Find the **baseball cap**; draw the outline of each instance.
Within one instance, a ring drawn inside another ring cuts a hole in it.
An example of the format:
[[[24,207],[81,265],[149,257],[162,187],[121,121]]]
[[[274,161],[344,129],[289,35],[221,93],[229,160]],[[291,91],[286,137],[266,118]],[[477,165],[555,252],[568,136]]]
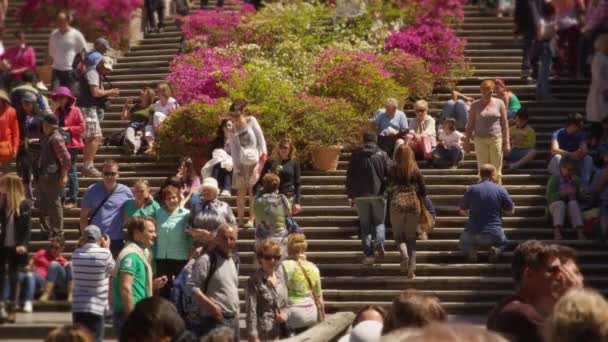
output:
[[[101,239],[101,232],[99,228],[95,225],[90,225],[86,227],[85,228],[83,234],[85,241],[90,242],[95,242]]]
[[[104,68],[110,71],[113,71],[113,67],[114,61],[111,57],[107,56],[103,56],[101,63],[103,63]]]
[[[107,39],[103,38],[99,38],[95,41],[94,46],[99,47],[103,47],[108,50],[111,49],[110,43],[109,43]]]
[[[43,118],[43,122],[53,126],[58,126],[59,124],[57,117],[53,114],[45,114]]]

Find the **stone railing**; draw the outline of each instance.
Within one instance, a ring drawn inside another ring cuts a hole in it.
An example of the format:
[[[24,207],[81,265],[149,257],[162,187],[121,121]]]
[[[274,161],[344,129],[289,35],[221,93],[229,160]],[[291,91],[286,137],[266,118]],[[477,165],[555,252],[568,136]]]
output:
[[[292,338],[280,340],[284,342],[330,342],[338,340],[348,329],[354,320],[355,314],[351,312],[338,312],[338,313],[327,316],[325,320],[312,328]]]

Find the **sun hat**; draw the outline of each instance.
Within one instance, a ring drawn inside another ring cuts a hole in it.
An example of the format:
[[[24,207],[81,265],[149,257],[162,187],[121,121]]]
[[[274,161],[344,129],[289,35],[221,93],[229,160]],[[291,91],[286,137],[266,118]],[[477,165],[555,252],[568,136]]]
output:
[[[66,87],[62,86],[57,88],[48,96],[53,99],[60,96],[64,96],[74,101],[77,99],[73,96],[73,95],[70,89]]]
[[[95,242],[101,239],[101,231],[99,227],[95,225],[90,225],[84,228],[83,235],[84,239],[88,242]]]
[[[111,57],[107,56],[103,56],[102,59],[101,63],[103,63],[104,68],[110,71],[113,71],[113,67],[114,61]]]
[[[204,188],[209,188],[215,191],[217,195],[217,192],[218,194],[220,190],[219,189],[217,180],[211,177],[207,177],[209,178],[205,178],[201,186],[201,190]]]
[[[10,103],[10,100],[8,95],[6,91],[4,90],[0,90],[0,100],[2,100],[8,103]]]

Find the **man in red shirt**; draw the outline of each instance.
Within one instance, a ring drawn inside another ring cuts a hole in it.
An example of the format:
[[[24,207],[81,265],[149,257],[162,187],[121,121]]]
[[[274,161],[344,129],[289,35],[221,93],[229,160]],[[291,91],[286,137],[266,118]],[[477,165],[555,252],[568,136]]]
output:
[[[66,290],[68,297],[68,301],[71,301],[71,284],[72,280],[71,271],[71,265],[66,258],[62,256],[65,243],[63,237],[56,237],[50,240],[50,245],[49,249],[37,251],[33,256],[34,275],[37,288],[43,287],[43,291],[39,299],[41,301],[47,301],[52,297],[53,293],[56,288],[61,288]]]

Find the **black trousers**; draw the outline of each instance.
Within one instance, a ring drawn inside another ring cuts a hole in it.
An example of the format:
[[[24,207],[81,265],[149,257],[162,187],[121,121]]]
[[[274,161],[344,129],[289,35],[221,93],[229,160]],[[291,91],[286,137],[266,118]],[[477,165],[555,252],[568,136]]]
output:
[[[12,303],[17,303],[20,296],[18,282],[18,276],[19,268],[23,267],[27,265],[27,253],[23,254],[17,254],[15,246],[11,247],[0,247],[0,294],[4,294],[4,289],[5,283],[4,278],[8,275],[11,298],[8,300]]]
[[[164,1],[160,0],[146,0],[145,3],[147,14],[148,22],[151,29],[162,28],[164,25],[164,11],[165,13]],[[158,17],[158,26],[156,22],[155,12]]]
[[[171,292],[171,289],[173,285],[173,278],[177,276],[188,262],[187,260],[161,259],[156,259],[156,274],[155,278],[165,276],[168,278],[168,282],[159,292],[160,296],[169,300]]]

